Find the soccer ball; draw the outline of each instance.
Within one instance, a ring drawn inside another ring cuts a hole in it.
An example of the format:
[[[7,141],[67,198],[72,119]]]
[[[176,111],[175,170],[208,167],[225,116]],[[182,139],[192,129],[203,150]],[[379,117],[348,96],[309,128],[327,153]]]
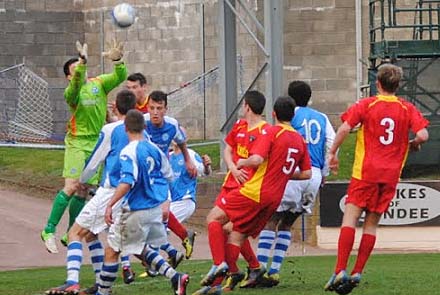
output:
[[[113,21],[117,26],[122,28],[126,28],[132,25],[135,21],[135,9],[129,4],[126,3],[122,3],[115,6],[112,11],[112,17]]]

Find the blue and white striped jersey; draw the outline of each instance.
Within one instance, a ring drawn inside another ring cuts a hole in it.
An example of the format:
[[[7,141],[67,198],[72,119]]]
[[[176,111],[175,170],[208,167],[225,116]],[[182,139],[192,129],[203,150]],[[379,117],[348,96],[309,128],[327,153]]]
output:
[[[184,132],[180,128],[179,124],[177,120],[173,118],[168,116],[164,116],[164,122],[163,126],[159,128],[153,125],[150,120],[150,114],[148,113],[144,115],[146,130],[149,136],[150,140],[154,143],[167,155],[172,139],[178,144],[186,142],[186,136]]]
[[[132,141],[121,151],[120,156],[121,174],[120,183],[126,183],[131,185],[131,190],[124,196],[123,207],[127,204],[131,211],[153,208],[158,206],[166,200],[168,196],[168,182],[172,181],[173,175],[170,164],[166,156],[157,146],[146,140],[141,141]]]
[[[300,133],[307,142],[308,149],[311,160],[312,166],[319,168],[321,171],[322,176],[328,176],[329,171],[326,159],[326,153],[333,143],[335,136],[335,132],[327,116],[320,112],[309,107],[296,107],[294,116],[291,122],[292,127]]]
[[[173,202],[178,201],[189,198],[196,202],[196,196],[197,178],[192,178],[188,173],[186,167],[184,158],[182,153],[175,154],[173,151],[169,155],[169,160],[173,171],[174,177],[174,181],[170,185],[171,201]],[[204,167],[201,156],[191,149],[188,149],[188,152],[192,161],[196,168],[198,173],[198,176],[202,176],[204,173]]]
[[[106,124],[101,130],[98,141],[91,155],[88,159],[80,178],[80,182],[84,183],[95,174],[100,164],[104,162],[104,166],[100,183],[100,187],[108,188],[117,187],[120,176],[120,169],[119,156],[120,152],[129,142],[125,129],[124,121],[121,120],[113,123]]]

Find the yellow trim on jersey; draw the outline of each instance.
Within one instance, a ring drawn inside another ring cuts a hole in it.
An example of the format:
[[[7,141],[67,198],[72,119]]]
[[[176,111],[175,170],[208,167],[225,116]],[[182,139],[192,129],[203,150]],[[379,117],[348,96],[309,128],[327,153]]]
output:
[[[364,130],[364,126],[362,125],[358,131],[357,133],[356,142],[355,153],[355,157],[353,165],[352,177],[358,179],[362,179],[362,168],[365,155],[365,151]]]
[[[261,134],[262,127],[266,124],[267,124],[267,122],[263,120],[261,121],[255,126],[251,128],[250,129],[248,124],[247,128],[247,132],[249,132],[253,130],[258,128]]]
[[[405,153],[404,160],[403,158],[402,165],[400,170],[400,174],[399,175],[403,174],[402,173],[402,171],[405,165],[409,152],[409,144],[408,147]]]
[[[391,95],[393,96],[380,95],[376,95],[377,99],[375,100],[368,106],[369,108],[373,106],[377,103],[381,101],[390,102],[394,102],[398,103],[405,109],[407,109],[407,107],[399,100],[397,96]]]
[[[258,167],[255,173],[249,181],[245,182],[243,186],[240,190],[240,193],[244,196],[260,204],[261,194],[261,190],[264,178],[264,176],[266,173],[268,165],[268,159],[266,158]],[[285,124],[281,123],[276,126],[283,127],[274,135],[277,139],[283,132],[289,131],[296,132],[290,124]]]
[[[146,97],[144,101],[145,102],[140,105],[136,103],[137,108],[144,108],[147,104],[149,100],[149,97]]]
[[[251,179],[245,183],[241,189],[240,188],[240,193],[244,196],[258,203],[260,203],[260,194],[263,180],[267,169],[268,161],[266,158],[258,167],[255,173]]]
[[[291,131],[296,132],[296,130],[289,124],[290,125],[286,124],[281,123],[277,124],[279,126],[283,128],[279,130],[275,136],[277,138],[285,131]]]

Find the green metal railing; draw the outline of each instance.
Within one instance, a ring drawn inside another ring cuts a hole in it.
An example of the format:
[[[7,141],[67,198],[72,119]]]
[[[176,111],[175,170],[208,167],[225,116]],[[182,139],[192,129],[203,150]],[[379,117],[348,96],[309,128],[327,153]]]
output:
[[[399,7],[396,0],[369,0],[369,16],[370,24],[369,28],[370,42],[370,60],[374,66],[377,59],[381,59],[431,57],[436,57],[440,56],[440,44],[439,40],[440,24],[440,1],[425,1],[423,0],[415,1],[415,8],[403,7]],[[404,32],[407,28],[407,38],[395,40],[387,36],[387,33],[391,34],[399,30]],[[414,13],[413,23],[409,23],[403,18],[403,14]]]
[[[440,167],[440,83],[438,83],[438,73],[440,69],[440,0],[422,0],[414,1],[414,7],[403,6],[404,0],[369,0],[369,28],[370,46],[368,80],[371,95],[376,94],[375,85],[377,69],[379,65],[390,62],[402,66],[404,74],[397,94],[416,105],[431,122],[429,129],[430,139],[423,147],[424,153],[410,153],[407,165],[416,165]]]
[[[435,69],[439,67],[440,57],[440,0],[422,0],[414,1],[414,7],[403,6],[403,1],[389,0],[369,0],[369,13],[370,59],[369,80],[370,90],[374,95],[377,66],[385,62],[391,62],[400,65],[404,71],[404,75],[398,94],[405,97],[422,109],[427,116],[440,118],[440,86],[434,89],[425,85],[434,77]],[[413,14],[413,18],[407,14]]]

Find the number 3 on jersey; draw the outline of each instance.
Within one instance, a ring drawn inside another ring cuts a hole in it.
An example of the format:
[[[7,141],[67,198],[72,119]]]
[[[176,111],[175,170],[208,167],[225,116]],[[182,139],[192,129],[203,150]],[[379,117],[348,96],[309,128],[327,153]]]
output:
[[[286,158],[286,163],[282,170],[286,175],[292,174],[291,173],[295,165],[295,161],[294,154],[296,154],[299,152],[298,149],[293,148],[289,148],[288,151]]]
[[[385,127],[386,128],[385,131],[386,135],[385,136],[381,136],[379,137],[379,141],[384,145],[388,145],[392,143],[394,138],[394,134],[393,132],[395,128],[395,123],[393,119],[389,118],[384,118],[380,121],[380,125]]]

